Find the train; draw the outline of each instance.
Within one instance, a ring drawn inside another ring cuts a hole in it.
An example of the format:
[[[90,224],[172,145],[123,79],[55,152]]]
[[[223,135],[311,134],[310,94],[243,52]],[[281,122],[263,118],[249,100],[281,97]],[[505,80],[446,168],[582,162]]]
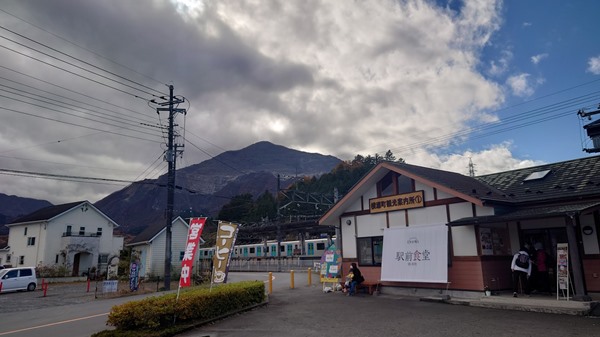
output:
[[[335,237],[332,240],[327,238],[310,239],[304,240],[304,247],[302,247],[300,240],[290,241],[281,241],[280,246],[280,257],[296,257],[312,259],[320,258]],[[277,241],[272,240],[261,243],[235,245],[231,258],[236,259],[245,258],[249,259],[256,258],[274,258],[278,257],[277,248]],[[214,254],[214,247],[205,247],[198,250],[199,260],[210,260]]]

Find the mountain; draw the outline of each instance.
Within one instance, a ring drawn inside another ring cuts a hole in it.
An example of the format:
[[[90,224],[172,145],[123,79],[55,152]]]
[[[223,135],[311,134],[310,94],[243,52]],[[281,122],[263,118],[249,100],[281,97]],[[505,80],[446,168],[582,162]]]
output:
[[[52,206],[52,205],[49,201],[20,197],[12,195],[8,195],[0,193],[0,235],[8,234],[8,228],[4,224],[10,223],[14,220],[20,217],[28,214],[45,207]]]
[[[265,141],[254,144],[240,150],[225,152],[209,160],[177,170],[174,209],[174,215],[192,216],[204,215],[216,216],[223,205],[229,202],[231,197],[244,193],[251,193],[256,197],[267,190],[274,194],[277,189],[277,175],[281,176],[281,186],[285,187],[298,177],[311,176],[319,176],[330,171],[342,161],[338,158],[314,153],[309,153],[291,149]],[[130,234],[136,234],[151,224],[164,220],[167,195],[167,176],[163,175],[157,179],[137,182],[98,201],[95,206],[121,225],[121,231]]]

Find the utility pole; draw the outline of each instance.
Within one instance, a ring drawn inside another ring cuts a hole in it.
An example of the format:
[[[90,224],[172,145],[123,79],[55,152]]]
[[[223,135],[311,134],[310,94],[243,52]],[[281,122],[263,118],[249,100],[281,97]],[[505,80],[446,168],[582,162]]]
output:
[[[172,226],[174,202],[175,179],[176,171],[176,158],[183,150],[177,150],[178,147],[183,148],[182,144],[175,144],[174,120],[176,113],[181,113],[186,114],[186,110],[174,108],[174,106],[184,102],[184,98],[177,98],[173,96],[174,86],[170,85],[169,101],[158,103],[153,100],[151,102],[161,106],[169,106],[166,108],[157,108],[157,113],[168,111],[169,114],[168,119],[169,123],[168,130],[168,147],[165,154],[165,159],[168,163],[167,188],[166,228],[165,262],[164,267],[164,286],[165,290],[170,290],[171,274],[172,244]]]

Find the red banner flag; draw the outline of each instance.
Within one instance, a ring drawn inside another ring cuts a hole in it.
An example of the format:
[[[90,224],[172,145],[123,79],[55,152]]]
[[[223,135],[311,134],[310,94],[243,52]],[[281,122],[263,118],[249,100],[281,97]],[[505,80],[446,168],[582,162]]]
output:
[[[198,246],[199,240],[207,218],[191,218],[190,221],[188,234],[184,254],[182,261],[182,266],[180,278],[179,287],[186,287],[191,286],[191,274],[194,261],[195,254]]]

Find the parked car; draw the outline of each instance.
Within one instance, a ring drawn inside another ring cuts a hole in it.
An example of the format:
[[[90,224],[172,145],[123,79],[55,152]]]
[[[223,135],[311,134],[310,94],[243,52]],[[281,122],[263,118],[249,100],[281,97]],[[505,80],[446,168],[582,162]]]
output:
[[[0,282],[2,285],[1,292],[17,291],[22,290],[32,291],[36,289],[37,283],[37,279],[35,269],[34,267],[19,267],[15,268],[7,268],[0,270]]]

